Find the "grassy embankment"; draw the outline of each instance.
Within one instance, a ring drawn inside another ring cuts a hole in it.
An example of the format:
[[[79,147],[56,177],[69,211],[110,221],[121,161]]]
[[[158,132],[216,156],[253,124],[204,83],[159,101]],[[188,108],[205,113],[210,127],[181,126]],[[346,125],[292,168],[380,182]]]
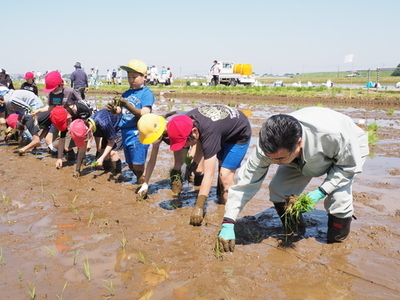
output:
[[[217,86],[191,86],[187,85],[187,81],[196,81],[200,83],[205,82],[205,80],[174,79],[173,85],[169,86],[159,85],[150,87],[156,94],[163,91],[172,91],[177,94],[210,94],[233,95],[259,96],[316,97],[332,97],[336,96],[353,97],[369,97],[374,98],[379,97],[380,99],[393,98],[400,99],[400,90],[392,90],[384,88],[387,86],[393,87],[396,83],[400,81],[400,77],[390,76],[391,71],[385,71],[379,72],[379,79],[376,71],[371,71],[368,78],[367,72],[360,72],[361,77],[344,77],[349,73],[345,72],[335,72],[313,73],[303,74],[297,75],[292,78],[258,78],[257,80],[263,84],[271,85],[277,80],[282,80],[285,86],[281,87],[253,86],[237,86],[233,87],[221,85]],[[104,81],[97,91],[90,88],[90,94],[120,94],[126,90],[128,83],[125,79],[122,85],[107,85]],[[328,78],[336,84],[360,85],[364,86],[369,81],[378,81],[383,87],[379,89],[353,88],[352,89],[346,88],[334,87],[329,89],[321,85],[327,82]],[[310,81],[316,87],[294,87],[290,84],[300,81],[303,85]],[[19,87],[23,81],[15,81],[14,86]],[[38,84],[39,91],[43,90],[43,84]]]

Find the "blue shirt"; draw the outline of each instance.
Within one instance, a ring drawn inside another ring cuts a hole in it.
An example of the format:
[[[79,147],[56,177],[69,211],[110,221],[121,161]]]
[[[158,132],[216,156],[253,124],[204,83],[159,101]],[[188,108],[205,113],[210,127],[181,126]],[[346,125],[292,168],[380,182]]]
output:
[[[138,90],[130,89],[124,92],[121,96],[124,98],[131,104],[136,108],[141,109],[144,107],[152,107],[155,101],[154,96],[151,90],[146,87],[144,87]],[[138,118],[128,110],[126,108],[122,108],[122,117],[119,123],[119,128],[124,129],[130,128],[133,129],[137,129]]]
[[[94,136],[98,137],[102,137],[108,140],[112,140],[116,138],[117,133],[118,129],[118,124],[121,118],[121,116],[115,116],[112,114],[106,109],[102,109],[97,112],[90,118],[94,120],[94,121],[96,125],[96,130],[94,134]]]

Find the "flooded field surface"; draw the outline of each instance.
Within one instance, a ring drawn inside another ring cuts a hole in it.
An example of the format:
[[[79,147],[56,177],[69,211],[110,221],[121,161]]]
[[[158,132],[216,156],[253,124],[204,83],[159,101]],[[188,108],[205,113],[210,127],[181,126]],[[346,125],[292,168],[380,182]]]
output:
[[[201,227],[189,226],[189,217],[197,195],[191,183],[185,182],[182,193],[178,199],[174,198],[169,186],[168,171],[172,167],[173,157],[167,145],[162,145],[155,171],[150,182],[148,200],[137,201],[135,191],[138,187],[132,172],[123,163],[123,182],[119,181],[108,173],[89,166],[95,155],[94,148],[89,152],[83,174],[80,179],[72,178],[74,167],[66,162],[61,170],[55,169],[55,159],[45,152],[45,146],[21,157],[17,153],[18,143],[7,144],[0,138],[1,203],[0,208],[0,299],[31,299],[34,292],[36,299],[116,299],[120,300],[173,299],[352,299],[400,299],[400,282],[398,278],[400,266],[400,111],[396,108],[390,111],[383,105],[339,105],[335,103],[323,103],[328,106],[353,118],[355,122],[365,129],[371,124],[376,124],[378,139],[354,185],[355,219],[348,240],[342,244],[326,244],[327,215],[321,202],[312,213],[305,214],[306,234],[295,241],[293,249],[278,247],[283,231],[280,221],[268,198],[268,184],[277,168],[272,167],[261,190],[240,214],[236,228],[237,244],[234,253],[218,255],[213,250],[224,212],[224,206],[217,204],[215,183],[207,202],[207,213]],[[291,112],[306,105],[303,101],[283,104],[275,101],[267,102],[244,100],[236,102],[231,99],[207,97],[202,99],[186,97],[172,99],[166,96],[157,96],[154,113],[163,114],[171,110],[189,110],[205,103],[228,103],[246,111],[252,124],[253,136],[249,153],[257,141],[261,125],[271,114]],[[324,178],[314,178],[306,191],[314,189]],[[101,106],[110,100],[105,96],[91,99]],[[322,99],[310,99],[309,105],[317,105]]]

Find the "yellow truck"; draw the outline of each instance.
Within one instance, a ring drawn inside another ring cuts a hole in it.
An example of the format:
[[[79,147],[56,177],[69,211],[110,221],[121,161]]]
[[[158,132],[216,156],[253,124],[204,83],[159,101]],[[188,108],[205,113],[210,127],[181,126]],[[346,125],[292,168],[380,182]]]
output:
[[[220,61],[218,63],[220,68],[219,81],[220,84],[223,84],[227,86],[236,86],[237,84],[250,85],[254,84],[256,82],[255,77],[253,74],[252,64],[236,64],[230,61]],[[217,85],[218,83],[217,81],[216,83],[210,71],[206,77],[208,85]]]

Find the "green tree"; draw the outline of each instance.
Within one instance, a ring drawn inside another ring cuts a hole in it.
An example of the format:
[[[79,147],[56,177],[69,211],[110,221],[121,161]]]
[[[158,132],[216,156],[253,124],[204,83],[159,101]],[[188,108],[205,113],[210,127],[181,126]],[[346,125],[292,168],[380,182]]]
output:
[[[398,64],[397,69],[393,71],[394,72],[390,75],[393,76],[400,76],[400,64]]]

